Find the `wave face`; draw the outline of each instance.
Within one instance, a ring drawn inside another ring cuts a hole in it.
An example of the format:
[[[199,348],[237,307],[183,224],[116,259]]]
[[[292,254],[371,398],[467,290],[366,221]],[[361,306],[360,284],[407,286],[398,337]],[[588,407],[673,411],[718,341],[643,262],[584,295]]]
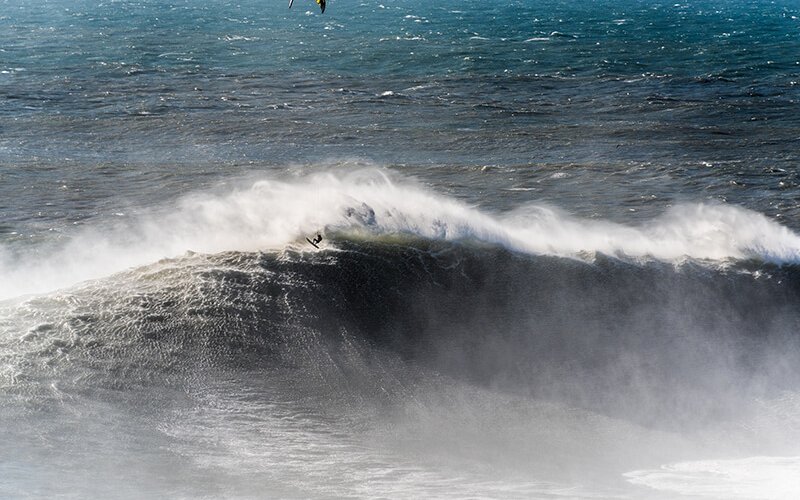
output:
[[[539,206],[493,216],[401,180],[374,173],[345,177],[328,174],[291,181],[266,180],[228,194],[188,197],[157,224],[155,215],[110,232],[80,232],[45,262],[70,263],[63,280],[84,280],[56,291],[20,297],[37,287],[23,281],[36,261],[20,255],[0,313],[0,388],[8,458],[0,467],[2,495],[20,497],[75,492],[83,497],[196,496],[372,496],[609,497],[632,494],[646,497],[656,490],[687,492],[658,479],[657,466],[715,457],[791,455],[800,430],[800,337],[800,272],[794,262],[797,236],[757,214],[737,208],[699,205],[680,207],[641,228],[579,220]],[[325,236],[321,251],[296,242],[318,228]],[[785,472],[786,461],[764,459],[760,474],[768,482],[773,461]],[[735,481],[708,490],[721,497],[737,488]],[[109,275],[104,272],[136,262],[142,263]],[[169,256],[177,248],[200,251]],[[137,243],[124,245],[129,234],[137,234]]]

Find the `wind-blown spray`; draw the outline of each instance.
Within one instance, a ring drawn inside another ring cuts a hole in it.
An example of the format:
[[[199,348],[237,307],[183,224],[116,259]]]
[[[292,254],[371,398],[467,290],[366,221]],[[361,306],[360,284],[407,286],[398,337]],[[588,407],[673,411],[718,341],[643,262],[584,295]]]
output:
[[[200,192],[183,198],[173,206],[153,210],[125,223],[102,223],[68,236],[67,242],[23,254],[11,248],[0,254],[0,299],[55,289],[190,252],[213,253],[224,251],[273,251],[304,242],[304,236],[320,230],[333,234],[358,234],[377,237],[402,235],[435,240],[481,242],[525,253],[590,259],[598,253],[629,259],[653,259],[672,262],[688,259],[705,260],[717,265],[730,260],[752,259],[779,264],[796,262],[800,253],[800,236],[757,213],[733,206],[698,204],[676,206],[659,218],[634,226],[576,218],[551,207],[532,205],[504,214],[488,213],[420,186],[414,182],[376,170],[346,174],[322,173],[289,180],[265,179],[225,193]]]

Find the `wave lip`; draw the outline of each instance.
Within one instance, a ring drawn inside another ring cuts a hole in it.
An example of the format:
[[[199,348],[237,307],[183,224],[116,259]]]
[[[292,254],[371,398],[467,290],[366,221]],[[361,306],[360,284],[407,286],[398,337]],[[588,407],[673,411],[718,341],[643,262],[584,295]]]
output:
[[[641,226],[630,226],[608,222],[580,219],[548,209],[539,209],[540,214],[528,215],[526,220],[511,223],[520,227],[526,242],[521,249],[543,254],[570,256],[586,253],[599,253],[625,258],[668,261],[678,261],[688,259],[711,261],[722,263],[729,260],[746,260],[753,259],[774,264],[792,264],[800,261],[800,236],[760,214],[743,208],[728,205],[699,203],[678,205],[659,217]]]

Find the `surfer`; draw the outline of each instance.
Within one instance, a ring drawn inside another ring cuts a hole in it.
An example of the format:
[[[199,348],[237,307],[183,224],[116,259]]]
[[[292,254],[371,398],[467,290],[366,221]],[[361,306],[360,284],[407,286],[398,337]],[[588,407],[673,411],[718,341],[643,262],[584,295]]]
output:
[[[321,13],[324,13],[326,5],[326,0],[315,0],[318,5],[319,5],[321,9]],[[289,0],[289,8],[291,8],[293,3],[293,0]]]
[[[307,241],[316,248],[319,248],[318,245],[322,240],[323,239],[321,235],[321,234],[318,233],[315,238],[311,239],[310,240],[307,236],[306,239]]]

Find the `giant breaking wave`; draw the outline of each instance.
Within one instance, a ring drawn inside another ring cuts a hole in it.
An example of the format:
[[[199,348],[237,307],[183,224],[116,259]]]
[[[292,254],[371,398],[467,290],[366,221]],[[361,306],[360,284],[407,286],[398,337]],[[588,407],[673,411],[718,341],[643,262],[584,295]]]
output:
[[[449,490],[453,495],[507,492],[517,475],[537,480],[519,483],[515,494],[549,491],[546,482],[605,475],[636,484],[655,484],[646,468],[710,450],[728,457],[748,452],[789,453],[800,432],[797,391],[800,386],[800,274],[795,262],[800,245],[795,234],[757,214],[731,206],[682,206],[639,228],[580,220],[548,208],[532,206],[492,216],[408,182],[373,172],[349,176],[326,174],[291,180],[265,180],[227,194],[199,195],[183,200],[176,209],[102,232],[83,232],[45,258],[6,253],[0,317],[0,387],[10,443],[26,443],[35,460],[77,461],[82,468],[107,462],[109,451],[82,456],[84,439],[66,440],[55,458],[39,448],[29,430],[31,408],[43,408],[37,432],[83,436],[87,418],[112,442],[105,420],[111,414],[139,424],[122,432],[129,440],[169,444],[140,445],[188,478],[201,469],[221,470],[216,486],[243,470],[272,475],[270,488],[292,476],[319,475],[318,491],[285,484],[272,493],[288,496],[351,491],[353,486],[328,479],[325,463],[304,457],[308,471],[288,467],[312,445],[335,451],[332,468],[362,474],[388,453],[406,454],[409,439],[429,454],[448,449],[447,433],[459,433],[452,443],[479,439],[481,446],[452,453],[477,463],[509,461],[510,476],[496,484],[486,479]],[[372,449],[379,459],[353,444],[359,432],[374,437],[377,428],[403,428],[409,420],[424,438],[395,439]],[[425,493],[431,481],[447,481],[443,471],[423,473],[413,467],[404,471],[408,497]],[[304,235],[319,230],[327,237],[320,252],[303,243]],[[145,474],[132,461],[112,474]],[[374,483],[371,492],[397,492],[389,481]],[[31,485],[18,477],[6,494],[18,493]],[[647,450],[633,450],[626,436],[638,436]],[[326,440],[305,442],[308,432],[325,434]],[[164,484],[149,485],[153,494],[164,492]],[[597,450],[582,450],[587,439]]]

